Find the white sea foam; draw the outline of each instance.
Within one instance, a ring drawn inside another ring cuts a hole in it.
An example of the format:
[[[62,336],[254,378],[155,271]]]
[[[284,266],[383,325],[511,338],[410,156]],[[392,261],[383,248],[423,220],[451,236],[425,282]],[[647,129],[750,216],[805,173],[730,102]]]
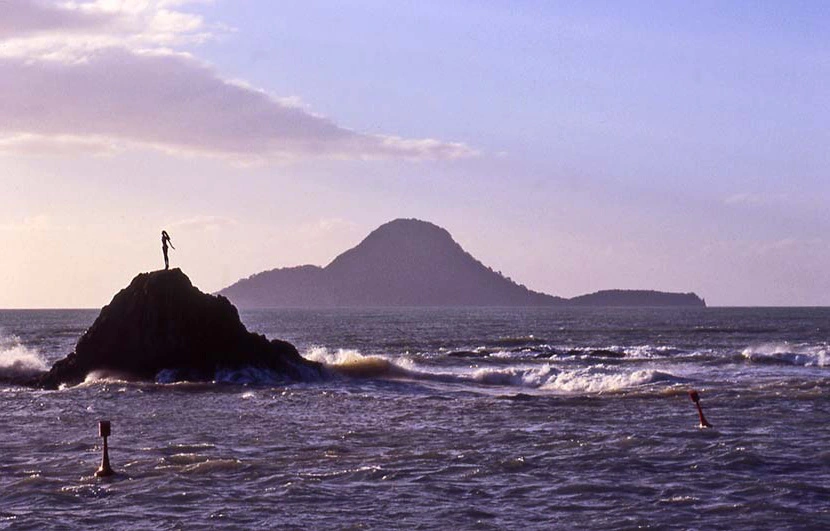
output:
[[[551,378],[540,387],[544,390],[571,393],[597,393],[614,392],[660,382],[670,382],[678,379],[670,374],[650,369],[614,372],[601,372],[593,368],[587,368],[571,371],[562,371]]]
[[[500,351],[493,352],[489,354],[489,357],[499,359],[508,359],[517,358],[521,357],[521,353],[510,351],[498,350]]]
[[[566,370],[557,369],[548,364],[538,367],[519,367],[492,369],[477,369],[471,377],[476,381],[489,384],[514,386],[558,393],[589,394],[620,391],[630,388],[659,382],[677,380],[673,375],[654,370],[613,370],[604,368],[592,367],[582,369]]]
[[[87,375],[81,385],[88,385],[100,383],[127,383],[133,380],[130,376],[121,372],[109,370],[94,370]]]
[[[32,349],[21,343],[20,339],[16,336],[12,335],[0,335],[0,377],[12,378],[29,377],[45,371],[49,368],[36,349]]]
[[[623,352],[627,358],[634,359],[650,359],[664,357],[678,350],[674,347],[670,346],[647,345],[638,345],[626,347],[611,347],[610,350],[619,351]]]
[[[556,371],[551,365],[547,364],[540,367],[524,367],[520,366],[505,368],[483,368],[474,370],[471,374],[469,378],[474,381],[487,384],[535,388],[541,387]]]
[[[825,367],[830,364],[830,347],[826,345],[794,344],[787,342],[775,342],[746,347],[742,352],[743,357],[753,362],[766,363],[778,363],[810,367],[814,366]]]
[[[452,369],[421,366],[406,358],[392,359],[380,356],[365,356],[356,350],[346,350],[330,351],[322,347],[315,347],[306,353],[306,357],[322,363],[334,373],[356,378],[386,378],[474,385],[515,387],[554,393],[579,394],[589,394],[618,391],[634,387],[660,382],[680,380],[670,374],[654,370],[625,370],[617,368],[593,367],[571,370],[558,369],[550,364],[538,365],[516,365],[508,367],[456,367]]]
[[[320,346],[316,346],[311,348],[303,354],[304,358],[330,366],[342,365],[361,361],[368,358],[362,354],[358,350],[352,349],[343,349],[331,350],[325,347]]]

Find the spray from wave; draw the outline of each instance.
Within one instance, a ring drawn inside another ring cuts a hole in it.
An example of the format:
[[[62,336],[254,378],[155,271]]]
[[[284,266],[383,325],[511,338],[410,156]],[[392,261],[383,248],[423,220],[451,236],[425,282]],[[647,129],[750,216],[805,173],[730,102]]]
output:
[[[41,357],[37,350],[30,348],[23,344],[17,336],[0,336],[0,380],[4,380],[11,381],[31,378],[46,371],[48,368],[45,361]]]
[[[425,382],[434,382],[459,385],[512,387],[554,394],[592,394],[623,391],[631,388],[660,383],[678,383],[685,380],[667,373],[650,369],[632,370],[616,367],[596,366],[578,369],[561,369],[550,364],[503,366],[486,368],[460,367],[438,369],[420,366],[406,358],[391,359],[380,356],[365,356],[358,351],[345,349],[330,351],[324,347],[314,347],[306,353],[305,357],[321,363],[333,374],[355,378],[398,379]]]

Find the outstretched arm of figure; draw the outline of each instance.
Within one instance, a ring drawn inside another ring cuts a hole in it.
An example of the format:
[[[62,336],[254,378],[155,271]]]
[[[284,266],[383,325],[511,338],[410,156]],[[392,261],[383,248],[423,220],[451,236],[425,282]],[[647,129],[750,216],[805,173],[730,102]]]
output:
[[[175,250],[175,248],[172,244],[172,241],[168,240],[169,243],[171,248]]]

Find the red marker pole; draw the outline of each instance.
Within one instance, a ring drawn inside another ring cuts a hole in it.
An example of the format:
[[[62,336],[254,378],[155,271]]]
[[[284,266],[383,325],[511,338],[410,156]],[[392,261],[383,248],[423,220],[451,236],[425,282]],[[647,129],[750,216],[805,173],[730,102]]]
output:
[[[103,421],[99,421],[99,436],[103,438],[103,453],[101,465],[95,473],[95,477],[106,477],[114,475],[114,472],[110,465],[108,453],[108,444],[107,439],[111,432],[111,425],[110,421]]]
[[[698,392],[695,390],[690,390],[689,393],[690,399],[695,403],[699,416],[700,423],[700,427],[705,428],[711,428],[712,426],[706,419],[703,413],[700,403],[700,398]]]

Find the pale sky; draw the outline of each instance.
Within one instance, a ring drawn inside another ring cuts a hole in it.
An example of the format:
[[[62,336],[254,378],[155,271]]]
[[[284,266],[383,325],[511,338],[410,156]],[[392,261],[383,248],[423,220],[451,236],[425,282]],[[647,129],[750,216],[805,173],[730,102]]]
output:
[[[652,289],[698,293],[711,305],[830,305],[830,32],[830,3],[822,1],[746,2],[439,1],[105,0],[0,0],[0,308],[101,307],[138,272],[161,268],[160,230],[167,229],[176,248],[170,258],[204,291],[214,291],[261,270],[312,263],[323,266],[381,224],[398,217],[414,217],[442,225],[476,258],[531,288],[566,297],[603,289]]]

